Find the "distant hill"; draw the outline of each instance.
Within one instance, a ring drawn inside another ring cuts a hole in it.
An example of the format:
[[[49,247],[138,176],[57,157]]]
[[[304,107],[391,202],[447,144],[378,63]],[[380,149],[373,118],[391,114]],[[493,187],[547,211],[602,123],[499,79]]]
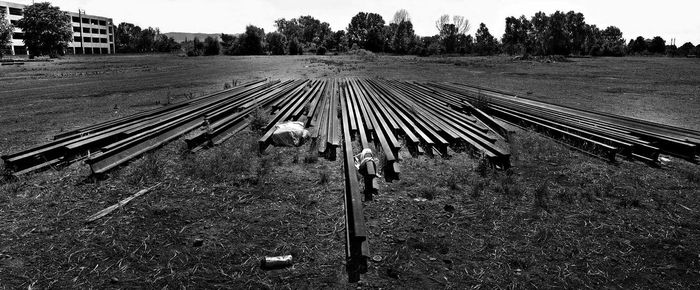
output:
[[[217,33],[213,34],[202,33],[198,33],[176,32],[169,32],[167,33],[163,33],[166,35],[173,38],[177,43],[182,42],[186,40],[191,40],[195,38],[196,37],[203,41],[206,37],[210,36],[212,37],[219,38],[221,34]]]

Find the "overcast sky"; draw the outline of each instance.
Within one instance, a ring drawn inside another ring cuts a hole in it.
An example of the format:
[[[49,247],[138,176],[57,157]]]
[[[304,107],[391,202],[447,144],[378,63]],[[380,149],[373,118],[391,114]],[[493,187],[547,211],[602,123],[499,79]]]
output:
[[[345,29],[352,17],[360,11],[380,13],[388,24],[395,11],[403,8],[409,12],[417,35],[428,36],[436,34],[435,21],[441,14],[464,15],[472,23],[469,33],[473,34],[480,23],[484,22],[493,35],[499,38],[503,35],[505,17],[525,15],[529,18],[539,10],[550,14],[557,10],[566,11],[573,10],[584,14],[586,22],[602,28],[612,25],[620,27],[626,40],[642,35],[647,38],[660,35],[670,44],[670,39],[675,38],[677,47],[688,41],[696,45],[700,43],[700,20],[697,13],[700,9],[700,0],[633,1],[601,0],[530,0],[526,1],[506,0],[425,0],[421,1],[405,0],[351,0],[341,1],[325,0],[264,0],[260,1],[216,0],[118,0],[108,1],[86,0],[56,0],[50,2],[64,10],[76,11],[79,7],[89,14],[110,17],[117,23],[128,22],[144,27],[159,27],[162,32],[240,33],[244,31],[246,25],[251,24],[264,28],[266,32],[274,31],[273,20],[280,18],[293,18],[303,15],[310,15],[331,25],[333,30]],[[30,0],[14,0],[19,3],[32,4]]]

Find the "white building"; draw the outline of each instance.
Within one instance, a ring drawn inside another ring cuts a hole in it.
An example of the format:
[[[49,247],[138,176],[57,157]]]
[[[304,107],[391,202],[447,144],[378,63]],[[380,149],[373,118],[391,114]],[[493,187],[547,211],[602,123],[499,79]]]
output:
[[[68,44],[67,54],[112,54],[115,52],[114,35],[115,26],[111,18],[104,17],[72,12],[66,12],[71,18],[73,33],[73,41]],[[16,3],[0,1],[0,13],[5,12],[5,16],[15,27],[11,42],[11,55],[26,55],[28,52],[23,41],[24,35],[23,31],[16,27],[17,21],[23,17],[24,9],[27,5]]]

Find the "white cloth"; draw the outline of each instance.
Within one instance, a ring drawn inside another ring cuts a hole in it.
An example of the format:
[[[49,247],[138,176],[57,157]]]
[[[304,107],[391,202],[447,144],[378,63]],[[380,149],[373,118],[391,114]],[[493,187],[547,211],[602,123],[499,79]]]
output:
[[[294,121],[292,122],[288,122],[276,125],[276,129],[272,136],[272,144],[276,146],[297,147],[302,145],[309,139],[310,135],[308,131],[304,129],[304,125],[302,122]]]

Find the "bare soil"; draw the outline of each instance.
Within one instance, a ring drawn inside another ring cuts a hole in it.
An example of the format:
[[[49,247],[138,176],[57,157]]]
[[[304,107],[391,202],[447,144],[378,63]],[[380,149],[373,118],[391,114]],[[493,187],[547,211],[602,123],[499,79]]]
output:
[[[372,202],[365,202],[365,214],[370,233],[370,252],[375,256],[361,282],[348,285],[344,270],[343,187],[342,164],[316,157],[312,148],[274,149],[261,156],[251,153],[257,134],[247,131],[221,147],[190,156],[178,141],[112,172],[106,180],[90,180],[89,171],[83,164],[0,181],[0,289],[31,288],[346,288],[610,288],[700,288],[700,166],[672,158],[658,169],[631,161],[610,164],[569,149],[530,131],[521,131],[512,136],[514,169],[497,172],[481,165],[479,157],[452,151],[450,158],[413,157],[402,150],[402,180],[380,184],[380,192]],[[648,58],[588,58],[556,63],[516,61],[503,57],[453,57],[431,58],[375,56],[219,57],[185,58],[167,55],[121,55],[67,58],[53,62],[0,67],[0,155],[37,146],[59,132],[166,105],[182,99],[222,89],[226,82],[265,78],[303,78],[361,76],[415,80],[456,81],[505,90],[551,102],[623,115],[700,130],[700,67],[696,59]],[[83,222],[89,215],[160,181],[161,186],[93,224]],[[293,254],[294,267],[269,271],[260,269],[261,257]]]

